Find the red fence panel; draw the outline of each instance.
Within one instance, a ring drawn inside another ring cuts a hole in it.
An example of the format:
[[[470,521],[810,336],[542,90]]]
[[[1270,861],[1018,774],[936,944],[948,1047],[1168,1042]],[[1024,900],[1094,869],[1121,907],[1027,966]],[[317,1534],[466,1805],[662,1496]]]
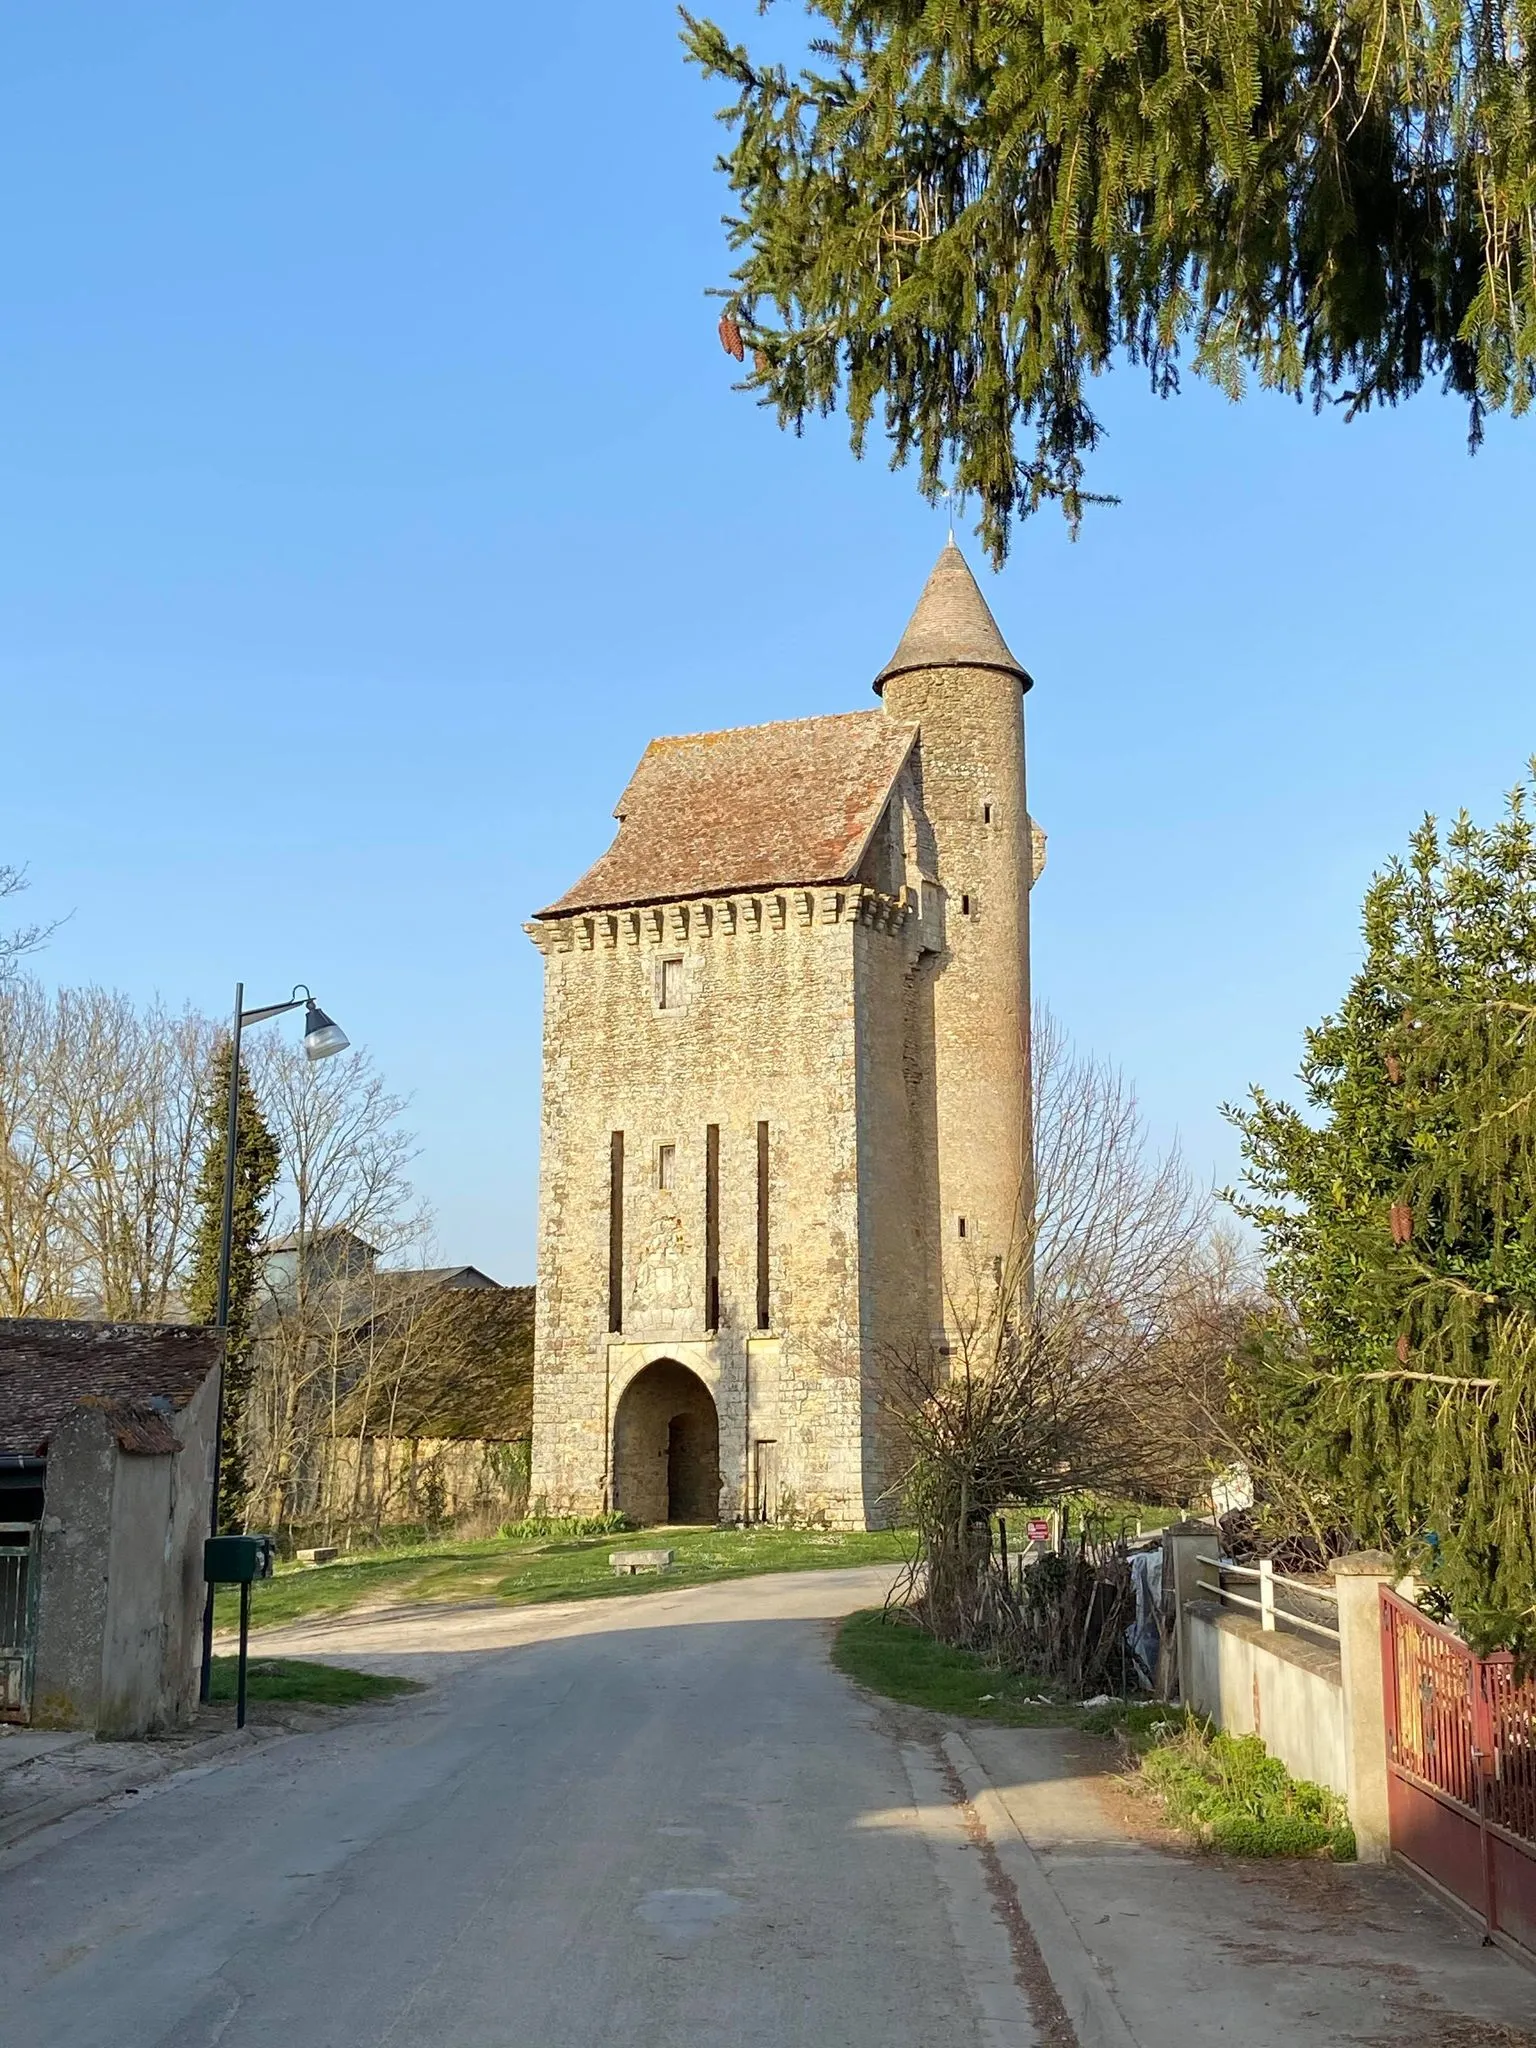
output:
[[[1510,1657],[1477,1658],[1461,1639],[1384,1586],[1381,1595],[1383,1665],[1388,1744],[1390,1828],[1393,1850],[1483,1917],[1488,1930],[1536,1955],[1536,1684],[1517,1682]]]

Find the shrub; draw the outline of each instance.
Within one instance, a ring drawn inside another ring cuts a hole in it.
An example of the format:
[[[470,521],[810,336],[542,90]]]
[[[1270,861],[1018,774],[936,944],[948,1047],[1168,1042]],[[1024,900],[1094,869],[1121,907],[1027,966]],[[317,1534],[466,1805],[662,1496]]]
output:
[[[1270,1756],[1259,1737],[1216,1732],[1194,1716],[1187,1716],[1143,1757],[1142,1778],[1158,1794],[1170,1818],[1208,1847],[1235,1855],[1254,1857],[1330,1855],[1334,1860],[1353,1860],[1356,1843],[1341,1799],[1327,1788],[1291,1777],[1279,1760]]]
[[[615,1534],[633,1530],[637,1525],[621,1511],[605,1511],[595,1514],[574,1516],[530,1515],[520,1520],[501,1523],[498,1533],[502,1539],[514,1541],[530,1541]]]

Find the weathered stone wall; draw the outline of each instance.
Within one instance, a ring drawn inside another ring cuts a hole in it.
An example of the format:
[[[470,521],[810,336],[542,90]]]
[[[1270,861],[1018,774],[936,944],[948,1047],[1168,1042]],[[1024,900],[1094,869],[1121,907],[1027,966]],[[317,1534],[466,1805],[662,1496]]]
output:
[[[558,1510],[587,1511],[612,1503],[609,1439],[622,1385],[654,1357],[678,1358],[707,1385],[719,1411],[723,1518],[748,1512],[755,1441],[774,1440],[780,1493],[791,1510],[861,1527],[876,1512],[864,1464],[865,1352],[860,1304],[859,1119],[855,962],[883,947],[899,962],[908,918],[904,905],[866,888],[768,892],[763,895],[557,919],[531,928],[547,960],[534,1436],[533,1497]],[[623,1331],[607,1330],[610,1136],[625,1132]],[[707,1125],[719,1125],[719,1330],[705,1330],[705,1149]],[[756,1329],[757,1122],[769,1123],[770,1329]],[[662,960],[684,961],[684,1003],[674,1011],[659,1005]],[[658,1186],[659,1147],[674,1146],[672,1189]]]
[[[909,1054],[919,1093],[912,1106],[921,1149],[927,1147],[924,1119],[931,1114],[936,1189],[923,1192],[927,1224],[940,1234],[928,1251],[928,1268],[940,1275],[943,1301],[940,1320],[953,1339],[955,1320],[984,1310],[997,1262],[1020,1250],[1020,1218],[1027,1204],[1029,1025],[1028,903],[1034,849],[1026,799],[1022,696],[1017,675],[986,668],[946,667],[893,674],[883,686],[887,712],[920,726],[920,817],[933,846],[914,838],[913,853],[922,876],[924,945],[933,956],[917,970]],[[932,1112],[920,1097],[931,1086]]]
[[[412,1524],[474,1515],[514,1520],[526,1513],[528,1500],[527,1441],[401,1437],[342,1438],[333,1445],[321,1443],[296,1473],[293,1491],[301,1512],[294,1526],[300,1543],[322,1540],[351,1528]]]

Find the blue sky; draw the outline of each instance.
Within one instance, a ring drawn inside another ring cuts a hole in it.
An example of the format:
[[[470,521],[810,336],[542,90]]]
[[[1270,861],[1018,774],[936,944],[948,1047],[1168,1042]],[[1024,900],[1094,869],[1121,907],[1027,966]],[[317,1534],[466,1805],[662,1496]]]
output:
[[[237,976],[262,1001],[305,979],[411,1100],[443,1255],[531,1278],[537,1144],[539,960],[520,928],[608,843],[611,806],[649,735],[865,706],[945,531],[878,451],[856,464],[835,421],[795,441],[732,389],[704,290],[726,272],[712,92],[680,63],[671,7],[640,0],[536,10],[477,0],[230,4],[223,0],[0,3],[0,190],[7,196],[0,294],[0,858],[29,862],[37,913],[73,912],[41,963],[44,975],[222,1009]],[[1270,398],[1235,407],[1206,389],[1160,405],[1125,371],[1100,392],[1111,435],[1092,482],[1124,497],[1072,542],[1050,516],[1026,526],[1000,579],[978,571],[1007,637],[1038,680],[1028,703],[1033,808],[1050,833],[1050,868],[1036,895],[1036,984],[1079,1041],[1125,1068],[1159,1137],[1179,1136],[1201,1175],[1231,1176],[1237,1156],[1218,1103],[1293,1073],[1302,1030],[1340,995],[1357,954],[1361,890],[1425,809],[1492,812],[1536,744],[1529,565],[1536,550],[1536,427],[1497,421],[1471,461],[1461,411],[1434,396],[1350,426]],[[758,35],[751,0],[729,0],[716,17]]]

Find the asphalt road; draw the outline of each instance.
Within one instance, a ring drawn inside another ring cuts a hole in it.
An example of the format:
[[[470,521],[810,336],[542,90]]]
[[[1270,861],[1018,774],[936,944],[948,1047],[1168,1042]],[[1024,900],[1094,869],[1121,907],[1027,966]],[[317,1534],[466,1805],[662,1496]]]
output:
[[[988,1957],[964,1949],[987,1916],[961,1895],[969,1866],[922,1815],[914,1755],[826,1661],[827,1617],[868,1602],[883,1583],[877,1572],[840,1572],[747,1581],[545,1614],[380,1617],[358,1660],[432,1677],[427,1694],[176,1777],[0,1864],[0,2026],[7,2048],[333,2048],[413,2043],[447,2048],[986,2048],[1033,2034],[976,2004]],[[359,1651],[357,1628],[329,1623],[289,1646]]]

